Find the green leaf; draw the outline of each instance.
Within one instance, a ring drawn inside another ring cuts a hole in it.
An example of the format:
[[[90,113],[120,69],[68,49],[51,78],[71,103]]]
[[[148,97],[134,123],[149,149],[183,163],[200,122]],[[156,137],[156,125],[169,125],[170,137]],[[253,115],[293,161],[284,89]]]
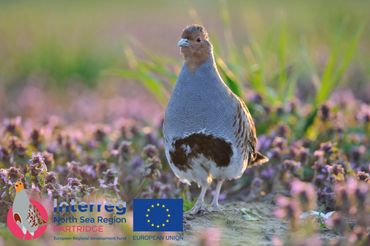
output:
[[[257,213],[259,212],[254,212],[253,210],[249,208],[250,209],[244,208],[242,208],[240,209],[243,215],[242,216],[243,219],[247,221],[257,221],[262,219],[262,216]]]
[[[318,112],[318,108],[316,106],[311,113],[307,115],[307,117],[301,121],[302,123],[298,125],[296,136],[298,138],[299,138],[303,137],[310,127],[311,127],[315,120],[316,116]]]

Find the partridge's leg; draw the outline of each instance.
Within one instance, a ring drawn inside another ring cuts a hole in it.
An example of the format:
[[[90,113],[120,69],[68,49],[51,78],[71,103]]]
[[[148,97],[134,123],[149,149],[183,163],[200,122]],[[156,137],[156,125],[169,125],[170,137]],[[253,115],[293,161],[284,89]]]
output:
[[[218,203],[220,191],[221,191],[221,187],[224,181],[225,180],[218,180],[217,183],[214,196],[213,197],[212,204],[211,202],[212,209],[213,211],[217,211],[220,210],[219,203]]]
[[[194,215],[192,214],[196,214],[200,211],[205,209],[205,205],[204,200],[205,195],[208,188],[208,184],[201,186],[201,191],[199,196],[194,206],[188,213]]]

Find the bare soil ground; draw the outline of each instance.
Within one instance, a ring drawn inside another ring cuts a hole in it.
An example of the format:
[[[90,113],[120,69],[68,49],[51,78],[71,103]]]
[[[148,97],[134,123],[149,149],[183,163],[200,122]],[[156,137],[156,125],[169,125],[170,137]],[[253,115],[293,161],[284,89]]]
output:
[[[246,245],[251,246],[257,246],[272,245],[272,241],[274,237],[282,239],[286,238],[289,227],[287,223],[276,218],[273,212],[277,206],[273,202],[276,194],[270,194],[262,198],[248,202],[238,201],[228,202],[222,206],[222,211],[218,212],[210,212],[194,216],[185,216],[184,237],[184,241],[178,241],[175,245],[221,245],[242,246]],[[320,230],[320,238],[327,242],[332,239],[337,239],[341,236],[332,231],[327,229]]]
[[[185,223],[184,241],[180,241],[178,245],[197,245],[202,238],[211,241],[215,240],[220,240],[220,245],[271,245],[273,236],[283,237],[287,230],[287,225],[279,220],[272,214],[275,207],[272,203],[272,199],[263,199],[263,201],[241,202],[230,202],[222,206],[222,211],[206,213],[202,215],[187,217]]]

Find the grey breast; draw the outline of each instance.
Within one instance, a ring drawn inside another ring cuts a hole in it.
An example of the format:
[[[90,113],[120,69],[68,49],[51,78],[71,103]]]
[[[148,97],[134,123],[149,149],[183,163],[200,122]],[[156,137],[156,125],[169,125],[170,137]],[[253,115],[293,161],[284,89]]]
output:
[[[29,203],[28,197],[24,189],[16,194],[13,205],[13,213],[18,213],[20,216],[22,220],[22,223],[25,223],[28,215],[28,211]]]
[[[174,139],[181,138],[190,134],[198,132],[203,132],[232,141],[234,136],[232,126],[235,115],[236,106],[235,99],[232,93],[219,76],[214,66],[212,59],[203,64],[194,72],[190,72],[184,64],[171,97],[165,115],[164,130],[164,135],[167,141]]]

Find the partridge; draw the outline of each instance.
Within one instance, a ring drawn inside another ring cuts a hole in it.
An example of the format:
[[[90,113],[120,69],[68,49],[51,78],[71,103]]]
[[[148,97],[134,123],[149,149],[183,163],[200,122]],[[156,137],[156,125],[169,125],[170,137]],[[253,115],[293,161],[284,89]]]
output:
[[[22,231],[25,238],[28,231],[32,238],[36,230],[42,225],[46,224],[46,221],[43,220],[38,210],[30,201],[28,197],[24,188],[24,184],[20,181],[17,181],[15,184],[16,193],[12,208],[13,210],[13,217],[16,223]]]
[[[165,154],[171,168],[180,181],[187,183],[196,182],[201,188],[200,194],[194,206],[189,213],[195,214],[202,210],[209,210],[204,202],[205,193],[214,179],[216,182],[216,188],[211,205],[211,210],[219,210],[219,195],[223,181],[240,178],[247,167],[267,162],[269,159],[256,150],[257,139],[254,122],[244,102],[233,93],[224,82],[219,74],[215,63],[212,46],[205,28],[199,25],[191,25],[184,29],[178,44],[185,60],[170,99],[165,114],[163,128],[165,144]]]

